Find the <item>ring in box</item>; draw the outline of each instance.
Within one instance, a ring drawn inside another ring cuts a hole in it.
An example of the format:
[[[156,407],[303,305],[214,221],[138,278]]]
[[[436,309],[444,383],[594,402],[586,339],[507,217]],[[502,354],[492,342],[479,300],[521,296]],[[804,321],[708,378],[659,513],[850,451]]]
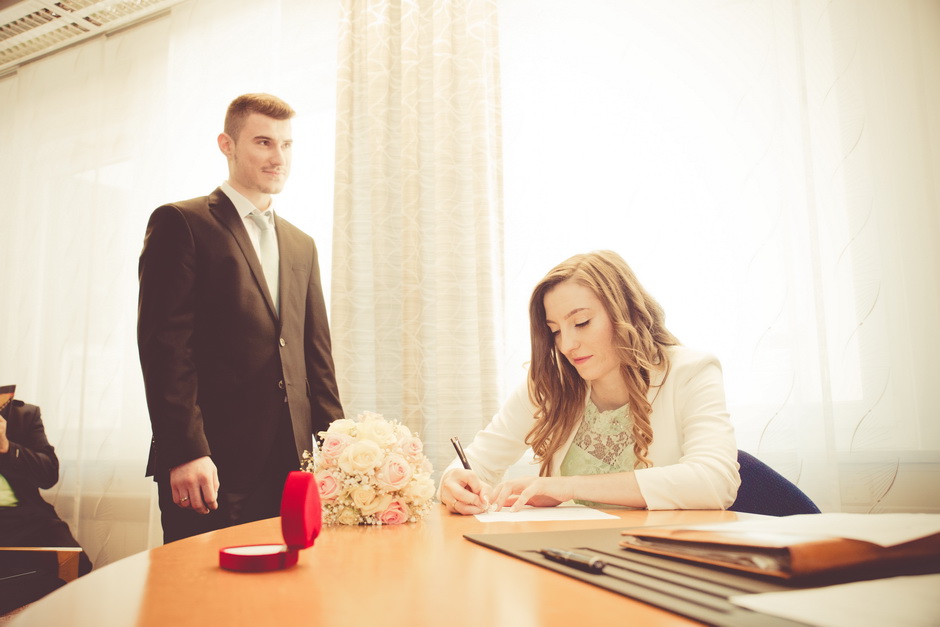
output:
[[[237,546],[220,549],[219,562],[221,567],[228,570],[243,572],[264,572],[289,568],[297,563],[299,550],[312,546],[322,527],[322,513],[317,483],[313,473],[294,471],[288,475],[283,491],[280,514],[282,533],[286,544],[272,544]]]

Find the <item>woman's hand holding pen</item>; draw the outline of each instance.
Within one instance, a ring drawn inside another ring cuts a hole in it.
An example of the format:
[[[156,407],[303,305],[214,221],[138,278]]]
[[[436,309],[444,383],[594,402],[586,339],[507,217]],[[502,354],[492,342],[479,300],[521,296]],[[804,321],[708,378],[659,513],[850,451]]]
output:
[[[444,474],[441,481],[440,495],[442,503],[449,512],[466,515],[472,515],[486,512],[489,508],[489,495],[491,488],[480,480],[472,470],[460,469],[452,469]]]
[[[527,505],[535,507],[553,507],[574,498],[574,477],[534,477],[528,476],[505,481],[492,489],[492,501],[497,512],[504,507],[511,507],[511,511],[517,511]]]

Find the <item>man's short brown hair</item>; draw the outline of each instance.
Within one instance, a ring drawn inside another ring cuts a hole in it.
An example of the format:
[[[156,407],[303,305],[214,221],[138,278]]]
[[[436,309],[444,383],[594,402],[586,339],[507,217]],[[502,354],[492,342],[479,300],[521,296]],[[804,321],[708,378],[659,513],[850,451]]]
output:
[[[253,113],[258,113],[279,120],[286,120],[292,118],[296,112],[284,101],[277,97],[266,93],[252,93],[242,95],[236,98],[230,103],[225,116],[224,131],[233,141],[237,141],[240,130],[248,116]]]

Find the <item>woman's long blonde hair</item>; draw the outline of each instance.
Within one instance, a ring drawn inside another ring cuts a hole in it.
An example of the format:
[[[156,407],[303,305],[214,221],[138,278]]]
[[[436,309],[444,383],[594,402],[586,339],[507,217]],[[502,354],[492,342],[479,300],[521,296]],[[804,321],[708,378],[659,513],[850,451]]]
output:
[[[526,438],[541,466],[539,475],[548,476],[553,456],[567,440],[583,413],[588,386],[570,362],[557,350],[554,337],[547,325],[544,303],[545,295],[560,283],[571,280],[592,290],[604,306],[613,326],[613,343],[621,365],[620,370],[628,389],[630,410],[633,420],[634,450],[637,468],[651,466],[647,456],[653,437],[650,421],[651,405],[647,398],[650,382],[650,372],[655,366],[668,371],[668,359],[664,348],[680,343],[665,327],[662,307],[645,291],[628,265],[619,255],[611,251],[597,251],[574,256],[553,268],[534,288],[529,307],[532,357],[529,374],[529,394],[537,409],[535,425]]]

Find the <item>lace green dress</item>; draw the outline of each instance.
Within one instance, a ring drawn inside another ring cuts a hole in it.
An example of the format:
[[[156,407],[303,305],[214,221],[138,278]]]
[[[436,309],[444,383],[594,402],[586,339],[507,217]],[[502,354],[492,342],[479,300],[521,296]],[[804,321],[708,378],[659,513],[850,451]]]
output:
[[[590,398],[586,405],[584,417],[560,468],[562,476],[607,474],[634,470],[636,458],[633,450],[632,419],[628,404],[616,409],[600,412]],[[576,503],[589,506],[611,508],[610,504],[595,503],[576,499]]]

